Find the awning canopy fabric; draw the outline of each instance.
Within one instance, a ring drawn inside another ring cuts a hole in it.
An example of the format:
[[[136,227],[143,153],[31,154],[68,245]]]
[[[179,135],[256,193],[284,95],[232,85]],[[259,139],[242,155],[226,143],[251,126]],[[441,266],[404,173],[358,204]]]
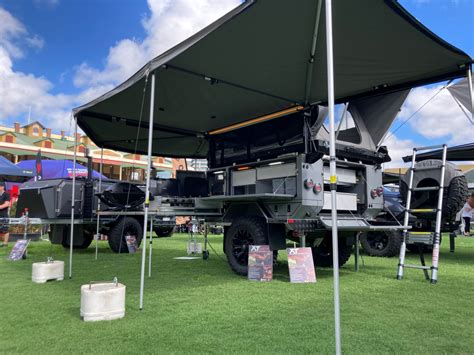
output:
[[[450,147],[447,148],[447,161],[474,161],[474,143],[470,143],[462,145]],[[416,155],[417,160],[438,159],[442,159],[442,148],[437,150],[429,151],[431,152],[420,153]],[[412,160],[412,155],[403,157],[404,162],[408,162]]]
[[[468,79],[466,78],[457,83],[449,86],[447,88],[448,90],[455,99],[465,107],[468,111],[472,113],[473,108],[471,106],[471,99],[469,90]]]
[[[280,0],[260,0],[245,2],[223,17],[185,41],[152,60],[128,80],[113,90],[88,104],[74,110],[79,125],[98,146],[130,152],[143,153],[147,151],[150,91],[149,73],[156,73],[153,143],[153,155],[180,157],[204,158],[208,150],[207,134],[212,131],[268,114],[300,105],[325,104],[327,100],[326,39],[324,12],[324,1],[310,0],[290,1]],[[344,1],[340,0],[333,3],[335,99],[339,102],[407,89],[416,86],[462,76],[472,60],[468,55],[439,38],[422,25],[394,0],[372,0]],[[311,58],[311,50],[314,45],[315,53]]]

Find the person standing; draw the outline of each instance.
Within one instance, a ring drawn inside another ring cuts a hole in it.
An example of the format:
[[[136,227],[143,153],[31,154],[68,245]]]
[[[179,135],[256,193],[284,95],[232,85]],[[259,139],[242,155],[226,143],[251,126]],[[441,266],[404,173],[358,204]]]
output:
[[[464,221],[465,226],[464,231],[464,235],[466,236],[470,236],[470,224],[474,210],[474,193],[472,193],[470,197],[468,199],[463,207],[462,212],[462,217]]]
[[[9,225],[8,221],[9,215],[8,213],[10,205],[10,196],[5,189],[6,185],[4,181],[0,181],[0,236],[3,240],[2,247],[8,246],[9,234]]]

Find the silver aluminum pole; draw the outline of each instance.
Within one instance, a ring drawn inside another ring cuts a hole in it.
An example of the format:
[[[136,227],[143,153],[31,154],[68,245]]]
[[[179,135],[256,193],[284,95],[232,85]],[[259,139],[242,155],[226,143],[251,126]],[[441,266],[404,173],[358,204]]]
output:
[[[150,233],[149,252],[149,259],[148,272],[148,276],[151,277],[152,259],[152,253],[153,235],[153,216],[150,216]]]
[[[96,235],[95,256],[95,260],[99,259],[98,258],[98,248],[99,234],[100,216],[97,212],[99,212],[100,211],[101,201],[99,198],[98,200],[97,210],[96,215],[97,219],[96,230]],[[101,193],[102,176],[103,158],[103,146],[101,149],[100,164],[99,171],[100,175],[99,178],[98,193]]]
[[[141,311],[143,308],[143,302],[144,282],[145,274],[146,252],[147,234],[149,201],[150,178],[152,161],[151,160],[152,149],[153,129],[154,108],[155,94],[155,75],[153,72],[151,80],[150,107],[149,123],[148,142],[147,170],[146,181],[146,194],[144,216],[143,246],[142,254],[141,267],[140,290],[140,303],[139,307]]]
[[[74,116],[75,127],[74,132],[74,144],[73,163],[73,167],[72,174],[73,172],[72,183],[72,190],[71,209],[70,242],[69,270],[69,278],[72,278],[72,262],[73,252],[74,230],[74,226],[75,204],[75,189],[76,175],[77,143],[77,131],[78,127],[77,122],[77,118],[78,117]]]
[[[469,67],[467,71],[468,84],[470,97],[471,103],[470,112],[471,110],[471,117],[474,121],[474,97],[472,81],[472,70],[470,64]]]
[[[334,102],[334,78],[333,55],[332,17],[332,5],[331,0],[326,0],[326,34],[327,64],[328,100],[330,137],[330,177],[331,199],[332,235],[333,268],[334,286],[334,303],[335,325],[335,349],[337,355],[341,355],[340,315],[339,288],[339,270],[337,217],[336,194],[337,181],[336,172],[336,160],[335,137]]]

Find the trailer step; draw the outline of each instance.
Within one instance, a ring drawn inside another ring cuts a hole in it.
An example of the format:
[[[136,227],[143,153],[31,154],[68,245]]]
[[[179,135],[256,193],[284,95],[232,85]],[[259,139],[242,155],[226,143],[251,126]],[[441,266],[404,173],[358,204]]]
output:
[[[430,266],[414,265],[409,264],[405,264],[404,267],[407,268],[419,269],[426,270],[430,270],[431,268]]]
[[[412,191],[418,192],[419,191],[437,191],[441,188],[438,186],[429,186],[427,187],[422,187],[412,188]]]
[[[409,212],[414,213],[436,213],[437,211],[437,209],[423,208],[425,209],[410,209]]]

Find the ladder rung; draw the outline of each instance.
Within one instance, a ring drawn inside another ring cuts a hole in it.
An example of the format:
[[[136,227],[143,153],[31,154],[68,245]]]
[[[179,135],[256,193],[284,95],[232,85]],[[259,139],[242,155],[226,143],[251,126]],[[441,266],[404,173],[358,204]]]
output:
[[[442,148],[445,146],[443,145],[432,145],[434,146],[430,146],[418,147],[414,148],[414,151],[418,152],[419,151],[426,150],[430,150],[435,149]]]
[[[412,188],[412,191],[436,191],[440,189],[440,187],[438,186],[431,186],[427,187],[422,187]]]
[[[418,213],[436,213],[437,211],[437,209],[410,209],[409,212]]]
[[[427,231],[411,231],[413,232],[408,232],[410,236],[411,235],[433,235],[433,232]]]
[[[439,169],[443,166],[439,165],[434,165],[436,166],[425,166],[421,167],[409,168],[416,172],[417,171],[434,170]]]
[[[413,265],[404,265],[404,267],[409,268],[420,269],[429,270],[432,268],[429,266]]]

